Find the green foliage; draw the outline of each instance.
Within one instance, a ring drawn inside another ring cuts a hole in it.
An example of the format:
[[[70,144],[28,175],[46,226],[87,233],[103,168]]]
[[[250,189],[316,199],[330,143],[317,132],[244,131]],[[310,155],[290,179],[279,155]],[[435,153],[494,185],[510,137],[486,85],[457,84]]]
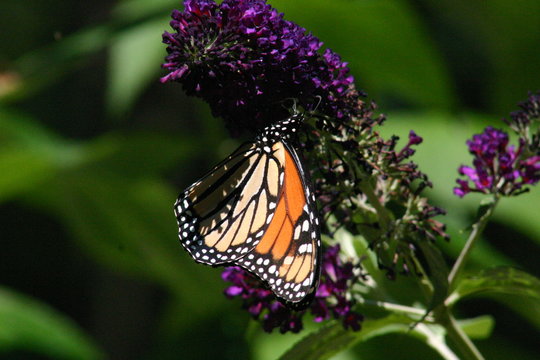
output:
[[[419,20],[412,7],[405,1],[334,1],[330,7],[325,0],[309,1],[310,12],[306,12],[306,3],[301,1],[272,1],[273,6],[285,13],[287,19],[298,21],[303,27],[311,30],[330,48],[343,56],[348,62],[357,80],[357,86],[369,90],[370,95],[377,99],[384,97],[422,107],[451,108],[456,100],[441,54],[436,51],[433,40],[429,39],[426,27]]]
[[[386,317],[378,319],[373,319],[364,321],[362,331],[354,333],[343,329],[342,325],[336,324],[331,324],[323,327],[318,331],[311,334],[297,343],[294,347],[287,351],[281,358],[282,360],[311,359],[328,359],[339,352],[349,348],[356,343],[366,341],[375,337],[387,335],[393,333],[400,333],[420,339],[435,350],[444,359],[455,359],[457,358],[444,342],[444,331],[441,327],[435,326],[418,325],[411,328],[410,320],[407,316],[391,315]],[[481,324],[474,323],[478,328],[482,328]],[[486,334],[479,329],[479,333]]]
[[[400,327],[397,317],[391,317],[378,320],[373,320],[364,322],[362,331],[357,333],[347,331],[339,324],[335,323],[327,325],[303,339],[281,357],[284,360],[307,359],[328,359],[333,355],[349,347],[356,342],[369,339],[371,337],[384,334],[393,331],[407,331],[408,318],[404,317],[399,320],[404,321]]]
[[[462,280],[457,287],[449,299],[453,303],[464,297],[488,293],[503,293],[514,296],[525,296],[533,299],[540,300],[540,280],[533,276],[518,269],[506,267],[497,267],[480,271],[479,273]]]
[[[110,45],[109,86],[106,98],[108,102],[109,112],[113,115],[118,116],[130,109],[149,83],[155,82],[159,75],[159,70],[155,65],[160,63],[163,57],[164,47],[159,40],[163,31],[163,24],[167,23],[169,17],[164,17],[156,20],[144,22],[125,31],[115,36]],[[127,63],[126,59],[133,59]],[[139,51],[144,48],[144,52]]]
[[[484,315],[473,318],[458,321],[459,325],[468,336],[473,339],[485,339],[489,337],[492,333],[495,323],[494,318],[489,315]]]
[[[186,98],[177,87],[158,85],[161,59],[166,55],[160,34],[168,28],[168,14],[180,1],[124,0],[110,9],[110,2],[91,3],[78,10],[71,2],[52,1],[45,17],[37,0],[22,7],[12,0],[0,4],[0,36],[0,208],[5,216],[1,223],[0,284],[10,286],[0,288],[0,358],[27,352],[54,359],[147,358],[155,359],[200,358],[212,353],[228,359],[251,353],[254,358],[312,359],[383,358],[389,349],[369,347],[378,341],[426,352],[426,358],[457,359],[456,355],[447,344],[444,329],[427,312],[444,304],[475,317],[458,321],[459,327],[472,339],[481,339],[491,359],[511,357],[508,349],[517,349],[515,358],[534,359],[540,325],[540,271],[536,257],[540,245],[539,190],[501,201],[483,237],[473,251],[466,272],[453,289],[448,288],[446,264],[460,254],[481,197],[459,199],[451,194],[459,165],[469,161],[464,141],[489,123],[502,128],[500,120],[530,91],[540,90],[538,0],[492,1],[488,5],[467,1],[295,1],[269,0],[287,18],[311,31],[349,62],[359,87],[367,91],[389,118],[381,132],[386,135],[399,134],[403,140],[411,128],[425,139],[414,158],[435,184],[428,196],[449,212],[438,220],[446,222],[452,241],[424,244],[422,251],[433,293],[429,298],[409,276],[388,280],[368,248],[369,232],[354,235],[338,229],[334,239],[365,256],[362,265],[373,281],[360,290],[367,300],[359,308],[367,318],[360,333],[346,332],[339,323],[310,327],[302,335],[270,335],[254,330],[242,339],[246,318],[236,302],[229,304],[223,296],[219,271],[194,264],[178,245],[172,205],[177,193],[234,146],[200,104]],[[95,307],[97,298],[71,297],[54,279],[67,276],[54,266],[66,262],[55,250],[73,243],[76,266],[69,269],[78,286],[112,298],[118,295],[121,313],[143,325],[129,337],[105,338],[98,329],[122,327],[120,322],[108,321]],[[39,255],[52,263],[49,289],[34,287],[35,273],[17,273],[3,264],[22,263],[38,272],[44,270],[26,260],[36,244],[49,243],[50,251]],[[139,292],[126,296],[95,281],[101,277],[118,277],[124,286],[136,281]],[[145,314],[129,305],[144,297],[146,287],[152,288]],[[484,293],[497,304],[499,312],[486,316]],[[28,229],[16,229],[9,218],[22,213]],[[398,350],[391,358],[414,359],[414,354]],[[80,109],[69,102],[75,97],[89,107]],[[519,337],[512,333],[518,327],[530,330]],[[220,348],[208,347],[216,338]],[[32,293],[32,299],[17,292]],[[67,23],[75,17],[80,23]]]
[[[29,118],[17,112],[0,109],[0,130],[1,134],[0,151],[0,170],[2,174],[0,181],[0,199],[5,200],[40,186],[54,175],[60,168],[81,160],[80,155],[77,150],[53,134],[48,132]]]
[[[37,354],[41,353],[56,359],[70,359],[91,360],[104,358],[103,354],[73,321],[49,307],[35,300],[14,292],[5,288],[0,288],[0,356],[14,350],[25,350]]]

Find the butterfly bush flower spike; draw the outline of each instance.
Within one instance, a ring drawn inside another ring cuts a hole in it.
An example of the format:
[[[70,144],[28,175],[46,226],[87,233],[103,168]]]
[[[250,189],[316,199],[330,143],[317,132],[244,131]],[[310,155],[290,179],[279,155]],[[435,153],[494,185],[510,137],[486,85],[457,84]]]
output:
[[[168,55],[163,66],[169,73],[160,80],[164,82],[179,81],[188,95],[195,95],[208,102],[214,115],[223,118],[231,131],[238,132],[242,129],[255,130],[288,116],[287,110],[280,105],[284,100],[294,98],[304,108],[310,107],[320,98],[320,111],[339,120],[357,112],[360,94],[356,91],[348,68],[338,55],[328,49],[321,53],[322,42],[303,28],[287,20],[263,0],[225,0],[220,4],[210,0],[185,0],[184,11],[174,10],[170,24],[174,31],[163,33],[163,41],[167,46]]]
[[[314,321],[320,322],[334,318],[342,321],[344,327],[356,331],[360,330],[363,317],[353,310],[355,302],[350,292],[352,286],[361,276],[360,266],[350,261],[342,261],[339,254],[340,246],[336,245],[326,249],[323,261],[320,284],[313,301],[307,309],[302,311],[293,311],[276,300],[271,291],[263,288],[261,283],[246,271],[239,267],[227,267],[222,274],[222,280],[233,283],[224,292],[228,298],[241,297],[244,308],[256,319],[262,322],[263,328],[266,332],[271,332],[277,327],[281,333],[290,332],[298,333],[303,327],[302,318],[308,312],[314,316]]]
[[[508,196],[517,195],[526,190],[526,186],[536,184],[540,179],[540,152],[538,127],[540,96],[536,94],[529,97],[528,101],[521,103],[522,110],[512,113],[511,120],[504,120],[518,134],[518,145],[509,145],[509,136],[506,132],[488,126],[483,133],[474,135],[472,139],[467,141],[469,151],[473,156],[473,166],[461,166],[458,170],[460,174],[466,177],[465,179],[457,179],[458,186],[454,188],[454,194],[461,197],[473,192],[497,194]]]

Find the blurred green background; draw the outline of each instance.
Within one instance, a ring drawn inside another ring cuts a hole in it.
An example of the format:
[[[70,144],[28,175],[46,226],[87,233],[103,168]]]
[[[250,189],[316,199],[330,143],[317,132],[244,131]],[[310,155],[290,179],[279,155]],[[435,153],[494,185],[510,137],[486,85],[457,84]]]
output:
[[[160,36],[168,27],[170,10],[181,7],[179,0],[127,0],[121,1],[1,0],[0,5],[0,359],[241,359],[273,359],[300,337],[264,334],[237,302],[224,299],[220,271],[195,264],[178,243],[172,206],[177,194],[235,147],[238,141],[229,139],[220,120],[211,118],[206,104],[185,96],[179,84],[159,84],[160,65],[166,52]],[[366,91],[389,117],[382,133],[405,135],[411,128],[425,138],[415,157],[436,186],[430,193],[435,203],[449,210],[445,221],[454,240],[440,244],[449,260],[456,256],[480,198],[474,195],[460,201],[450,193],[460,164],[470,162],[464,142],[488,123],[503,128],[501,120],[531,91],[540,90],[540,2],[536,0],[493,1],[447,0],[333,0],[270,1],[291,20],[308,29],[349,62],[358,87]],[[540,190],[534,189],[531,193],[501,203],[481,245],[475,250],[470,269],[501,264],[513,265],[540,276]],[[540,305],[520,297],[479,297],[460,304],[457,316],[492,315],[496,323],[491,337],[476,342],[488,359],[537,359],[540,322]],[[419,341],[404,334],[376,337],[340,355],[335,359],[438,359],[437,355]]]

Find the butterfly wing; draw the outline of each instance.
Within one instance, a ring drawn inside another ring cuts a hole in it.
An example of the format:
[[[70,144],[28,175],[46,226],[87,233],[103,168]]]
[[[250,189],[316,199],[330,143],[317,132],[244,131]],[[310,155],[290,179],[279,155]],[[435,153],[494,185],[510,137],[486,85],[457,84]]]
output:
[[[185,190],[177,200],[174,207],[179,229],[180,242],[196,261],[210,265],[229,264],[251,251],[258,244],[269,225],[273,211],[272,207],[276,202],[281,188],[280,175],[283,171],[281,164],[275,157],[266,155],[255,143],[246,143],[239,148],[201,179]]]
[[[280,300],[291,306],[298,308],[308,303],[314,294],[318,282],[320,262],[320,243],[319,224],[311,182],[296,151],[288,142],[286,127],[294,118],[277,124],[261,134],[255,142],[244,144],[202,178],[183,192],[176,202],[174,208],[178,223],[180,242],[197,262],[215,266],[232,264],[241,266],[264,281]]]

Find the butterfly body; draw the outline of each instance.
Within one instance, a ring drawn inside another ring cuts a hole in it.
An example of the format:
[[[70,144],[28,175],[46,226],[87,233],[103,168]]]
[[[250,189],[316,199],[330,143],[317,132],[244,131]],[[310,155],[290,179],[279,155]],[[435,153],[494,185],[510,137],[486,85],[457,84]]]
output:
[[[238,265],[249,271],[263,281],[280,300],[295,307],[303,306],[314,294],[318,281],[320,261],[320,244],[319,223],[315,201],[309,177],[298,154],[293,145],[294,135],[301,123],[303,116],[295,115],[264,129],[253,142],[245,143],[199,180],[185,190],[177,200],[174,206],[179,228],[179,237],[183,246],[197,262],[213,266]]]

